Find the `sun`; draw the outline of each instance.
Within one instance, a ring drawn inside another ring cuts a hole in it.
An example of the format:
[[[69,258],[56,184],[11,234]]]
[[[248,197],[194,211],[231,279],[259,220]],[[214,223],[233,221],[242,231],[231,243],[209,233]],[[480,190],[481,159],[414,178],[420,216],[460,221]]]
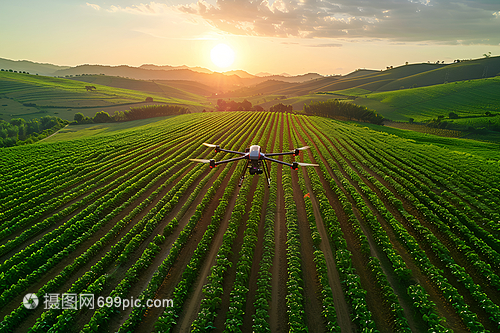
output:
[[[212,48],[211,53],[211,59],[214,64],[219,67],[224,68],[228,67],[233,64],[233,63],[235,59],[235,52],[228,45],[224,44],[219,44]]]

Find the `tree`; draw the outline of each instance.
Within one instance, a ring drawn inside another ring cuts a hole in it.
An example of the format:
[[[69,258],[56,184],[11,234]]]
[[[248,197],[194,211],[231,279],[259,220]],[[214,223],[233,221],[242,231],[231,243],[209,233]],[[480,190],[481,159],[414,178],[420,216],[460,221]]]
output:
[[[245,99],[244,101],[240,103],[243,110],[247,111],[252,109],[252,103],[248,101]]]
[[[279,112],[283,113],[288,112],[292,112],[293,110],[293,106],[291,105],[285,105],[282,103],[280,103],[273,106],[268,110],[271,112]]]
[[[85,118],[85,116],[80,112],[79,112],[74,115],[74,120],[78,123],[82,123]]]
[[[153,102],[153,98],[151,97],[147,97],[145,101],[146,102]]]
[[[450,112],[449,114],[449,118],[452,119],[457,119],[459,118],[458,114],[454,113],[455,112]]]
[[[109,115],[108,113],[104,111],[99,111],[101,112],[97,112],[94,117],[93,120],[95,123],[105,123],[112,122],[113,120]]]
[[[12,119],[11,119],[10,123],[15,126],[22,126],[27,122],[22,118],[14,118]]]

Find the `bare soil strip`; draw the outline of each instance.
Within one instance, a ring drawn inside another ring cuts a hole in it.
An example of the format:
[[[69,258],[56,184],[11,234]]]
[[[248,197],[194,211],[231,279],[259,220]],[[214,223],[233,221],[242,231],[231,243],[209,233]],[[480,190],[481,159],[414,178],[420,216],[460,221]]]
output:
[[[242,218],[237,233],[237,238],[235,239],[230,252],[232,252],[228,258],[232,263],[224,275],[223,289],[223,293],[221,297],[221,305],[217,312],[214,322],[215,329],[212,331],[216,333],[224,331],[224,325],[226,318],[226,314],[229,309],[230,301],[230,293],[233,287],[236,276],[236,268],[239,257],[239,253],[242,246],[244,233],[247,227],[246,224],[250,212],[253,195],[257,186],[258,177],[252,177],[252,179],[246,179],[246,181],[252,181],[250,189],[248,193],[246,205],[245,209],[245,213]]]
[[[207,276],[208,277],[211,268],[215,263],[216,256],[222,241],[224,233],[228,226],[232,211],[240,188],[238,186],[228,205],[223,219],[220,224],[218,231],[211,244],[209,253],[207,255],[201,268],[197,279],[193,286],[193,290],[190,295],[186,300],[184,306],[184,310],[180,315],[177,324],[174,328],[174,332],[188,332],[192,322],[196,319],[203,296],[202,289],[204,285],[208,282]],[[220,198],[224,192],[225,187],[221,186],[219,190],[221,193]],[[213,199],[212,201],[216,204],[214,211],[218,204],[218,200]],[[210,220],[213,213],[205,217]],[[231,171],[226,178],[229,178],[232,173]],[[232,167],[234,172],[235,165]],[[200,240],[202,236],[200,233]],[[193,252],[196,247],[195,245]]]
[[[422,272],[414,263],[413,259],[406,250],[399,242],[397,237],[385,221],[382,225],[386,231],[394,247],[403,258],[408,266],[412,271],[414,278],[423,286],[430,296],[431,300],[436,304],[439,312],[442,317],[446,318],[446,326],[452,329],[456,332],[467,330],[461,319],[456,313],[453,308],[445,299],[435,284],[426,276]],[[426,247],[422,247],[422,240],[420,236],[414,232],[413,228],[408,224],[399,211],[389,203],[378,189],[370,186],[379,196],[384,203],[385,207],[389,210],[398,221],[404,225],[410,234],[418,240],[421,247],[427,254],[432,253],[432,250]],[[365,166],[362,167],[386,187],[393,192],[396,197],[403,202],[403,205],[406,210],[419,219],[422,224],[427,224],[425,220],[407,200],[398,195],[396,191],[383,179],[377,174]],[[329,142],[334,148],[336,144],[341,145],[338,141],[333,142],[331,138],[327,138]],[[436,264],[435,259],[430,258],[432,263]],[[442,268],[438,264],[436,267]],[[398,288],[394,290],[397,292]],[[449,282],[453,284],[451,280]]]
[[[249,280],[249,290],[247,296],[245,312],[243,319],[243,329],[250,330],[253,324],[253,319],[252,317],[255,313],[255,309],[254,305],[257,288],[258,273],[260,268],[260,264],[263,254],[263,243],[265,231],[265,221],[268,199],[269,201],[269,188],[266,187],[265,190],[261,212],[261,219],[259,224],[258,235],[257,234],[258,239],[255,250]],[[271,152],[275,150],[274,143],[276,138],[277,132],[275,129],[277,128],[277,118],[274,118],[271,127],[271,132],[274,132],[274,136],[268,139],[267,145],[264,152]],[[275,180],[271,179],[271,186],[276,186]]]
[[[320,295],[319,282],[315,265],[313,252],[314,252],[311,233],[301,189],[299,185],[298,170],[292,171],[292,182],[294,199],[297,209],[297,218],[300,240],[301,263],[304,286],[303,291],[305,298],[305,305],[304,307],[308,330],[311,332],[325,332],[324,320],[321,314],[322,310],[322,303],[319,297]],[[291,132],[292,130],[291,125],[288,121],[287,126],[287,130],[289,138],[289,142],[292,142]]]
[[[286,302],[287,288],[286,283],[288,278],[287,271],[286,242],[286,225],[284,199],[282,183],[282,166],[279,165],[277,171],[277,178],[275,183],[277,187],[277,208],[275,226],[275,254],[272,267],[272,291],[271,302],[269,312],[269,323],[272,332],[288,332],[288,320]],[[274,150],[279,151],[283,151],[283,122],[282,120],[278,133],[281,134],[279,140],[279,147]]]
[[[338,323],[343,333],[354,332],[354,326],[349,316],[350,309],[345,299],[339,275],[336,266],[335,257],[333,253],[332,248],[329,242],[329,237],[324,224],[319,208],[316,197],[314,195],[309,177],[306,170],[302,167],[302,171],[313,207],[317,228],[322,240],[320,246],[320,250],[323,252],[327,266],[327,270],[329,285],[332,291]],[[311,162],[314,161],[311,151],[308,151]],[[299,134],[299,137],[305,146],[305,143]],[[303,126],[298,120],[300,125],[303,129]]]
[[[164,181],[159,181],[155,186],[146,192],[129,206],[100,229],[91,237],[81,244],[77,251],[72,252],[59,263],[49,271],[34,285],[30,287],[30,290],[38,290],[51,279],[62,271],[66,266],[70,264],[98,240],[102,237],[121,219],[125,217],[139,204],[161,185]],[[56,292],[62,293],[67,291],[72,285],[75,282],[107,253],[115,243],[110,243],[105,246],[87,263],[74,272],[67,282],[60,286]],[[157,196],[157,198],[132,220],[127,225],[117,236],[116,241],[120,240],[120,235],[125,235],[136,223],[142,219],[173,186],[177,183],[173,182]],[[20,332],[24,331],[24,328],[28,328],[32,326],[43,311],[43,307],[39,307],[32,313],[36,316],[30,315],[19,328]],[[116,266],[109,267],[108,273],[112,273],[118,278],[116,284],[121,280],[119,272],[117,270]],[[24,295],[20,295],[9,303],[9,308],[11,304],[16,308]],[[139,258],[142,251],[138,254],[139,249],[133,254]],[[132,256],[129,260],[130,265],[134,263]],[[123,275],[127,271],[122,267]],[[111,288],[111,284],[107,287]],[[183,178],[179,178],[178,181]]]
[[[496,329],[489,319],[489,315],[484,310],[472,297],[465,287],[457,282],[455,278],[449,271],[439,258],[435,256],[431,248],[421,239],[420,235],[413,232],[413,228],[406,221],[395,207],[392,206],[379,191],[376,191],[380,198],[382,198],[385,206],[406,228],[419,242],[422,249],[424,249],[434,265],[444,271],[444,275],[453,286],[458,290],[473,312],[477,314],[479,319],[486,329],[492,330]],[[443,236],[435,226],[427,221],[423,215],[419,212],[408,202],[402,204],[405,209],[413,214],[426,227],[433,232],[436,237],[447,247],[456,263],[465,268],[467,273],[471,276],[476,283],[479,281],[484,292],[486,292],[492,301],[497,300],[499,292],[487,284],[487,282],[463,256],[449,240]],[[396,236],[392,233],[392,229],[384,222],[382,225],[391,237],[391,242],[398,251],[404,251],[403,247],[399,244]],[[458,326],[464,325],[462,321],[451,308],[459,322],[454,323]],[[409,254],[405,260],[411,260]],[[372,185],[367,179],[366,183]],[[404,198],[398,197],[402,202]],[[410,206],[414,210],[409,210]]]
[[[331,190],[329,185],[320,172],[318,174],[325,190],[330,203],[335,210],[342,230],[346,239],[348,249],[353,254],[352,259],[353,266],[360,277],[362,287],[367,291],[366,300],[368,307],[372,314],[377,327],[382,332],[391,332],[391,328],[386,324],[386,317],[387,319],[391,310],[385,305],[380,291],[373,279],[371,272],[367,266],[367,259],[361,252],[359,241],[339,202],[335,193]],[[338,187],[342,189],[352,205],[353,211],[358,220],[363,221],[355,206],[355,202],[348,192],[344,188],[341,182],[336,176],[331,167],[327,162],[318,149],[315,142],[314,147],[320,155],[322,160],[315,163],[324,163],[327,167],[330,177],[335,180]],[[375,244],[371,243],[369,248],[374,248]],[[344,178],[349,179],[347,175],[343,173]],[[366,233],[367,229],[362,231]],[[374,257],[377,254],[373,253]]]
[[[162,250],[155,258],[150,266],[143,274],[140,280],[130,290],[129,295],[137,298],[147,286],[155,272],[169,254],[172,246],[182,230],[186,226],[194,212],[208,190],[213,184],[223,169],[219,168],[203,188],[188,210],[180,220],[178,225],[170,235],[165,240],[161,246]],[[161,292],[165,283],[160,287],[155,299],[171,299],[173,290],[181,278],[183,270],[181,269],[187,265],[198,243],[210,222],[209,219],[203,218],[196,226],[193,231],[192,237],[182,250],[177,261],[170,270],[165,280],[174,282],[169,294],[165,294]],[[113,316],[110,323],[109,330],[113,332],[117,331],[122,324],[127,320],[133,308],[130,308],[125,311],[123,311],[117,316]],[[150,308],[146,314],[146,318],[141,323],[141,325],[149,326],[151,331],[154,324],[164,308]],[[179,204],[177,209],[169,214],[164,220],[170,221],[178,212],[182,206]],[[207,214],[214,211],[217,206],[215,206],[211,212],[212,205],[209,205]],[[216,194],[221,197],[223,192]],[[227,178],[223,184],[227,184],[228,178]],[[189,189],[186,193],[191,193]],[[178,202],[182,202],[182,197]]]

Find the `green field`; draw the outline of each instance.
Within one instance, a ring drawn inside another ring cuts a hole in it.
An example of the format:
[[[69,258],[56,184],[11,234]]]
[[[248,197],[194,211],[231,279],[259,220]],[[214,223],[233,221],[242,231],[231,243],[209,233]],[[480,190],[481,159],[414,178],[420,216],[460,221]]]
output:
[[[369,100],[373,100],[389,108],[382,107],[378,108],[376,104],[370,105],[376,110],[385,117],[392,120],[407,121],[412,118],[416,121],[424,121],[442,115],[447,118],[449,113],[453,112],[461,116],[475,116],[482,115],[486,112],[496,113],[500,112],[500,77],[486,79],[470,80],[419,88],[406,89],[384,92],[373,93],[366,96]],[[365,99],[361,99],[355,103],[370,107],[369,102]]]
[[[90,113],[92,117],[96,112],[111,109],[110,115],[117,110],[126,110],[133,106],[142,106],[147,97],[152,97],[156,103],[162,103],[186,106],[194,111],[201,111],[205,106],[200,103],[201,99],[190,100],[173,97],[167,97],[165,92],[159,93],[111,87],[67,79],[16,73],[0,72],[0,97],[2,118],[6,120],[17,117],[38,118],[44,115],[54,115],[67,120],[72,120],[76,112]],[[97,87],[95,91],[86,91],[85,86],[90,85]],[[14,103],[2,102],[6,99],[12,99]],[[34,108],[26,109],[32,105]],[[186,94],[193,97],[193,94]]]
[[[90,137],[99,136],[117,135],[123,132],[129,132],[149,130],[153,127],[164,124],[166,119],[171,117],[154,117],[156,118],[151,118],[131,121],[115,123],[92,124],[74,125],[68,126],[60,130],[52,136],[43,140],[44,143],[48,143],[65,141],[79,139],[86,139]]]
[[[467,140],[451,139],[313,117],[267,112],[223,112],[190,114],[125,123],[69,126],[49,139],[31,145],[1,148],[0,247],[0,332],[205,332],[220,331],[287,332],[497,332],[500,328],[500,213],[499,146]],[[319,164],[296,169],[270,162],[271,186],[263,175],[247,176],[238,187],[244,161],[219,165],[213,169],[189,159],[224,159],[236,156],[205,147],[207,141],[233,151],[242,151],[253,143],[262,146],[264,153],[290,151],[297,147],[310,146],[297,156],[281,156],[277,159]],[[64,305],[64,295],[94,294],[94,307],[79,301],[72,309]],[[23,304],[26,293],[34,293],[41,303],[33,310]],[[125,306],[124,300],[140,300],[143,306]]]
[[[406,130],[371,124],[355,124],[358,126],[368,128],[378,132],[382,132],[395,137],[407,139],[419,145],[427,145],[436,146],[461,154],[472,155],[496,161],[500,160],[500,145],[498,140],[496,143],[490,142],[485,142],[472,139],[462,138],[452,138]]]

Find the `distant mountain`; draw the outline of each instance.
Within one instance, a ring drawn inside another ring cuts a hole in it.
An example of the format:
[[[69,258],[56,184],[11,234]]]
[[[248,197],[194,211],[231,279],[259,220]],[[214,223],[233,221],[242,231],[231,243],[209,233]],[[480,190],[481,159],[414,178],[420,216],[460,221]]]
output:
[[[241,78],[245,79],[252,78],[256,78],[256,76],[250,74],[245,71],[241,70],[234,70],[232,71],[222,72],[222,74],[229,75],[236,75],[240,77]]]
[[[169,70],[184,69],[188,69],[197,72],[210,74],[214,72],[210,70],[202,67],[189,67],[185,65],[179,66],[160,65],[148,64],[144,64],[139,67],[139,68],[155,70]]]
[[[71,68],[68,66],[61,66],[45,63],[39,63],[31,61],[25,60],[12,60],[0,58],[0,69],[8,70],[11,69],[14,71],[23,71],[28,72],[31,74],[47,75],[51,75],[58,70]]]

